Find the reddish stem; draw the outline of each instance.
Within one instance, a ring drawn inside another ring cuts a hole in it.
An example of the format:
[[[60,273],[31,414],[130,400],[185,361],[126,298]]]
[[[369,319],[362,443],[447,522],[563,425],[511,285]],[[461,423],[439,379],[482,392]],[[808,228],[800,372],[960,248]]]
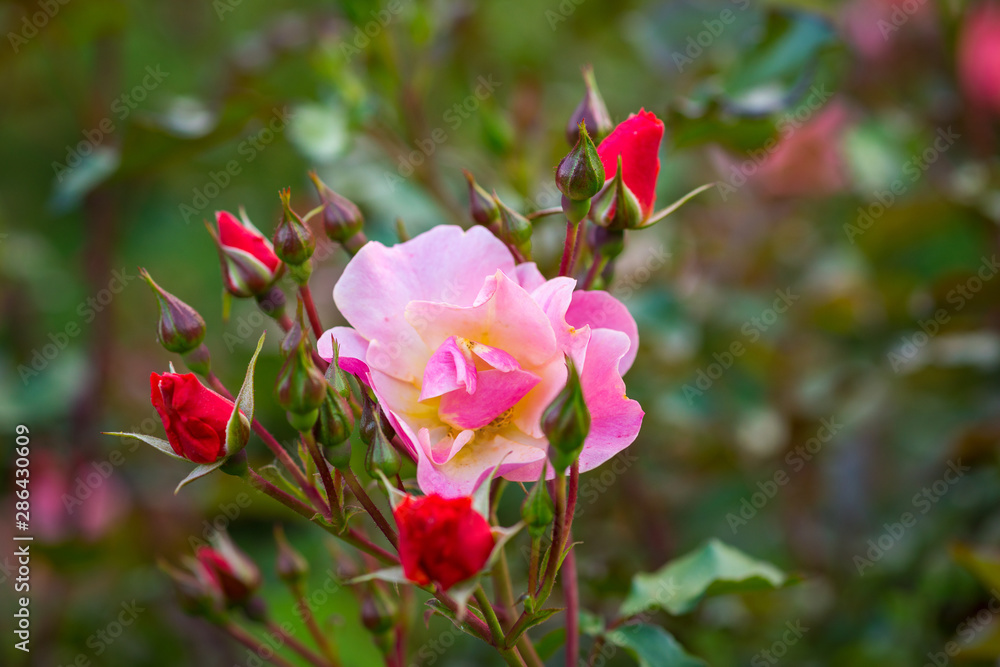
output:
[[[298,289],[302,297],[304,306],[317,343],[324,332],[322,325],[315,307],[314,301],[312,297],[309,285],[303,285]]]
[[[569,275],[572,260],[574,256],[574,250],[578,233],[579,223],[566,222],[566,233],[561,261],[558,276],[565,276]]]
[[[398,540],[394,531],[378,508],[371,499],[352,470],[346,468],[343,472],[343,476],[352,492],[393,547],[398,549]]]

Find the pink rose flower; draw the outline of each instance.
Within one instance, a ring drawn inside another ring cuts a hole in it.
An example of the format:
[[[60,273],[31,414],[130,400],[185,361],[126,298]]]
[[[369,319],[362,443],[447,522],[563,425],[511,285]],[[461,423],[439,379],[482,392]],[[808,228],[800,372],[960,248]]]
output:
[[[455,226],[440,226],[392,248],[371,241],[350,261],[334,290],[334,301],[352,327],[335,327],[320,339],[320,355],[332,359],[331,335],[339,343],[341,368],[359,376],[372,387],[397,433],[418,463],[417,479],[421,490],[451,498],[470,494],[498,463],[500,475],[514,481],[534,481],[540,473],[549,446],[539,425],[541,414],[567,381],[566,355],[570,355],[580,372],[584,394],[593,422],[580,459],[580,470],[593,469],[632,443],[640,428],[643,412],[637,402],[626,397],[622,377],[635,359],[638,340],[636,323],[622,303],[604,291],[574,291],[576,281],[565,276],[546,281],[533,262],[517,265],[505,245],[482,226],[465,231]]]
[[[969,100],[978,106],[995,114],[1000,114],[1000,2],[989,0],[976,6],[969,12],[964,21],[958,47],[957,60],[962,86]]]

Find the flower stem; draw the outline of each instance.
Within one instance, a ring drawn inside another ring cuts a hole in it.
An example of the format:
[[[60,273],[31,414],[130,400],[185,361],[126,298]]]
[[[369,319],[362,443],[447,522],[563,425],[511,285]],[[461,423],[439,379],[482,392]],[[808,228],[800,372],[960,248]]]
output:
[[[533,220],[540,218],[563,213],[563,209],[560,205],[559,207],[553,207],[545,209],[540,209],[525,215],[526,219]]]
[[[608,259],[602,256],[593,261],[584,280],[579,289],[584,290],[590,289],[597,277],[603,270],[607,263]]]
[[[575,553],[572,549],[567,553],[561,578],[564,593],[566,608],[566,667],[576,667],[579,656],[579,596],[577,582],[577,574],[575,560]]]
[[[378,508],[371,499],[352,470],[348,468],[343,471],[344,478],[353,493],[394,548],[398,548],[398,542],[396,534]]]
[[[336,651],[325,634],[319,626],[305,597],[302,585],[298,584],[292,587],[292,591],[301,609],[301,615],[306,626],[324,657],[331,667],[340,667],[341,663]]]
[[[253,636],[232,622],[227,622],[221,626],[229,635],[245,646],[259,658],[264,659],[265,652],[270,653],[270,657],[266,659],[270,662],[280,667],[295,667],[290,662],[283,658],[271,649],[261,643]]]
[[[509,665],[514,665],[518,667],[523,667],[523,663],[513,649],[506,648],[504,632],[494,609],[481,585],[475,589],[474,595],[485,618],[491,634],[493,644],[501,654]]]
[[[292,650],[309,662],[318,667],[327,667],[331,664],[323,657],[313,651],[286,632],[274,621],[269,619],[265,623],[268,630],[277,637]]]
[[[304,306],[308,316],[316,341],[318,342],[324,331],[316,309],[309,285],[307,284],[299,286],[299,292],[302,297]]]
[[[334,524],[339,525],[343,520],[343,515],[337,501],[338,501],[337,490],[330,472],[330,467],[320,451],[312,432],[306,432],[300,434],[313,460],[319,471],[327,496],[327,505]]]
[[[580,224],[567,221],[566,226],[566,234],[563,252],[560,264],[559,272],[558,276],[568,276],[571,266],[571,259],[573,258],[576,241]]]
[[[316,514],[315,509],[310,507],[298,499],[279,488],[264,478],[251,468],[248,471],[247,481],[256,489],[262,492],[306,518],[311,520]]]
[[[566,475],[557,473],[553,484],[555,511],[555,520],[553,528],[552,540],[549,546],[546,571],[540,586],[540,590],[536,591],[537,605],[542,605],[550,594],[559,568],[564,540],[564,532],[566,497]]]
[[[528,577],[529,577],[528,586],[528,591],[533,593],[536,589],[538,575],[541,538],[532,536],[531,541],[531,546]]]

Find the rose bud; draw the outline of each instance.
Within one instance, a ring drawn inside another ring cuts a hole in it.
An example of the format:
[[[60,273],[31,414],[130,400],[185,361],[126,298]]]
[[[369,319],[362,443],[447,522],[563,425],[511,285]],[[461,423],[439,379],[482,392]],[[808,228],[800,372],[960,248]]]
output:
[[[204,320],[196,310],[161,288],[144,268],[140,268],[139,274],[150,286],[157,298],[160,308],[160,316],[157,333],[160,343],[167,351],[179,354],[186,354],[198,348],[205,336],[206,328]]]
[[[531,253],[531,238],[533,230],[531,221],[507,206],[500,201],[494,192],[493,197],[500,210],[500,231],[499,238],[508,245],[514,248],[525,258],[529,258]]]
[[[607,179],[619,178],[627,189],[635,196],[641,210],[641,221],[647,219],[652,212],[656,194],[656,183],[660,167],[658,153],[664,130],[663,123],[654,114],[643,110],[620,124],[602,141],[597,150],[602,162]],[[612,188],[606,187],[606,192]]]
[[[337,469],[344,469],[350,467],[351,457],[351,445],[350,436],[353,430],[353,415],[344,398],[336,393],[332,387],[328,387],[326,399],[319,409],[318,417],[313,428],[313,434],[318,444],[323,447],[324,455],[328,462]]]
[[[262,582],[261,572],[257,566],[246,554],[239,550],[226,533],[216,532],[211,539],[213,546],[201,546],[196,552],[197,559],[207,570],[218,584],[226,600],[229,605],[242,605],[247,603],[260,586]]]
[[[306,283],[311,272],[309,261],[315,250],[316,242],[311,230],[292,209],[290,203],[290,189],[286,188],[280,192],[280,197],[283,207],[283,216],[273,235],[273,241],[276,254],[291,270],[292,276],[300,286]]]
[[[283,268],[281,261],[275,253],[271,244],[252,224],[245,216],[240,220],[226,211],[217,211],[216,216],[217,230],[208,227],[219,250],[225,286],[228,292],[234,296],[243,298],[265,294],[280,275]]]
[[[587,66],[582,69],[586,89],[585,96],[571,116],[567,125],[566,132],[568,143],[573,146],[578,142],[580,135],[580,123],[584,123],[588,133],[598,141],[609,134],[612,130],[613,126],[610,115],[597,87],[592,67]]]
[[[624,181],[622,159],[619,155],[617,169],[614,177],[600,197],[595,207],[596,221],[599,226],[615,230],[634,229],[641,226],[644,216],[640,202]]]
[[[487,520],[473,509],[471,497],[444,498],[437,493],[421,497],[406,496],[395,508],[394,515],[399,531],[399,552],[405,576],[420,586],[435,582],[446,590],[459,582],[469,579],[481,571],[486,564],[496,543]]]
[[[318,417],[318,411],[326,398],[328,385],[324,376],[315,365],[307,339],[302,334],[302,326],[300,320],[295,320],[290,328],[282,345],[282,351],[286,356],[286,361],[279,373],[275,388],[275,393],[279,404],[286,410],[288,419],[291,425],[302,433],[312,429]]]
[[[555,178],[557,186],[563,195],[563,210],[570,222],[577,223],[585,218],[590,208],[590,201],[602,188],[605,182],[605,172],[596,148],[581,121],[580,138],[572,150],[562,159],[557,168]]]
[[[364,223],[364,219],[358,207],[348,199],[330,189],[313,171],[309,175],[314,184],[323,206],[323,218],[325,232],[330,239],[356,251],[366,240],[362,231]]]
[[[306,580],[309,572],[309,565],[304,556],[293,548],[286,538],[284,530],[280,525],[276,525],[274,532],[278,550],[275,566],[279,578],[289,586],[298,587]]]
[[[589,410],[585,402],[579,375],[571,358],[567,356],[568,375],[566,385],[544,411],[541,420],[541,427],[549,442],[549,457],[557,474],[561,473],[576,461],[583,448],[584,442],[589,432],[591,420]]]
[[[961,83],[967,97],[978,107],[1000,116],[1000,4],[991,1],[981,3],[969,12],[964,23],[959,41],[957,59]]]
[[[365,464],[366,471],[374,478],[379,471],[388,478],[395,477],[401,469],[402,461],[399,453],[391,443],[383,429],[384,418],[380,410],[375,420],[375,428],[374,437],[366,453]]]
[[[500,211],[495,200],[487,191],[477,184],[472,174],[466,170],[462,170],[469,187],[470,210],[472,219],[478,224],[489,227],[500,220]]]
[[[154,372],[150,375],[151,400],[163,423],[168,441],[176,454],[194,463],[205,464],[213,463],[230,454],[226,450],[227,425],[234,408],[233,403],[201,384],[194,374],[165,373],[160,375]],[[242,414],[248,431],[250,424]]]
[[[169,576],[173,583],[179,604],[184,611],[190,615],[206,618],[214,622],[221,620],[225,607],[225,601],[221,588],[213,576],[203,564],[195,559],[188,562],[189,570],[185,571],[173,567],[163,561],[158,562],[160,569]]]

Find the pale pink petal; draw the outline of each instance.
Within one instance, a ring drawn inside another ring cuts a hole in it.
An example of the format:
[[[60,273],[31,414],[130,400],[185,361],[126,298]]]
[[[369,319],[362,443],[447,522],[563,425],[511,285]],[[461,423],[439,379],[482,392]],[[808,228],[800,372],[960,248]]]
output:
[[[333,327],[325,332],[318,341],[317,348],[319,355],[327,361],[332,361],[333,355],[332,339],[336,339],[339,347],[339,365],[345,372],[353,374],[363,379],[367,378],[369,370],[365,361],[369,344],[367,340],[362,337],[353,329],[349,327]]]
[[[576,327],[567,322],[566,314],[576,294],[581,292],[574,292],[576,280],[566,277],[559,277],[548,281],[534,290],[531,295],[547,315],[553,328],[559,349],[565,354],[570,356],[578,368],[582,366],[590,336],[590,327]]]
[[[450,303],[465,306],[471,305],[487,277],[499,270],[514,271],[514,261],[505,245],[483,227],[474,227],[467,232],[456,226],[438,226],[408,241],[389,248],[375,241],[367,243],[347,265],[333,292],[334,300],[341,313],[363,338],[406,349],[420,344],[420,338],[403,317],[406,305],[413,300]],[[420,378],[423,368],[406,368],[407,374]],[[400,356],[397,361],[401,366],[414,358]]]
[[[514,271],[513,277],[518,284],[526,290],[530,292],[545,283],[546,279],[539,270],[534,262],[527,262],[516,265]]]
[[[628,337],[629,346],[618,367],[622,375],[628,371],[635,359],[638,351],[638,330],[635,320],[624,305],[612,295],[604,291],[575,291],[566,314],[566,321],[571,325],[578,328],[588,325],[593,329],[608,329],[622,332]]]
[[[521,368],[516,359],[508,353],[502,350],[476,342],[470,342],[471,351],[477,356],[493,368],[506,372],[517,370]]]
[[[431,353],[419,339],[408,345],[376,339],[371,341],[366,354],[365,361],[371,370],[379,370],[405,382],[416,383],[418,378],[422,377],[423,369]]]
[[[513,424],[526,434],[535,438],[544,438],[540,423],[540,419],[543,412],[566,384],[567,374],[567,368],[564,357],[554,356],[551,362],[540,368],[534,369],[542,380],[524,398],[516,407],[513,414]]]
[[[423,401],[427,399],[437,397],[460,388],[469,394],[475,393],[477,386],[477,371],[469,353],[469,359],[456,343],[456,339],[453,335],[447,339],[432,355],[425,368],[419,400]]]
[[[478,389],[472,395],[461,389],[446,394],[441,398],[439,416],[445,422],[453,426],[464,429],[479,429],[488,425],[521,400],[541,380],[537,375],[523,370],[516,370],[508,372],[492,369],[478,373]]]
[[[513,470],[544,458],[545,450],[536,446],[531,446],[499,435],[480,442],[481,435],[466,445],[444,464],[435,464],[423,446],[418,449],[417,478],[418,484],[424,493],[437,493],[446,497],[469,496],[502,460],[498,474],[503,475],[509,470]]]
[[[589,470],[608,460],[632,443],[638,434],[644,413],[637,401],[627,398],[625,384],[621,377],[620,361],[627,353],[631,344],[626,334],[608,329],[594,329],[592,335],[581,377],[581,382],[586,403],[591,414],[591,427],[579,460],[581,471]]]
[[[443,465],[452,459],[467,444],[474,438],[475,432],[471,430],[463,430],[453,437],[446,427],[438,427],[434,429],[423,428],[418,431],[418,444],[420,448],[431,460],[436,465]]]
[[[555,335],[547,317],[527,292],[499,270],[496,274],[496,289],[489,299],[477,306],[467,307],[424,301],[413,301],[406,307],[406,317],[429,349],[435,349],[449,337],[453,335],[501,349],[515,357],[523,367],[539,365],[549,359],[556,351]]]

